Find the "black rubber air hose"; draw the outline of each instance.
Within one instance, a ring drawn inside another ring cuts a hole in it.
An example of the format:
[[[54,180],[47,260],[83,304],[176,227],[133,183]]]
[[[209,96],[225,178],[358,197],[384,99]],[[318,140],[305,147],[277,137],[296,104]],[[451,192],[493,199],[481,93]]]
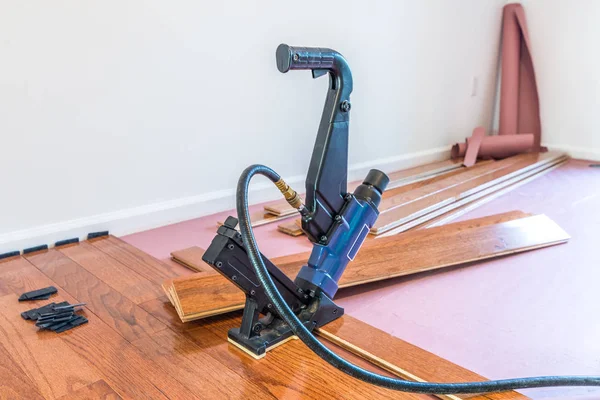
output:
[[[252,230],[248,206],[248,187],[253,176],[262,175],[276,183],[281,177],[270,168],[262,165],[253,165],[244,170],[239,180],[236,195],[236,204],[241,233],[251,263],[259,280],[279,315],[283,318],[297,336],[316,354],[331,365],[349,375],[366,382],[386,388],[400,391],[427,394],[453,394],[486,393],[538,387],[571,386],[600,386],[600,377],[594,376],[549,376],[463,383],[433,383],[415,382],[383,376],[363,369],[347,361],[328,349],[305,327],[288,306],[274,284],[263,262]]]

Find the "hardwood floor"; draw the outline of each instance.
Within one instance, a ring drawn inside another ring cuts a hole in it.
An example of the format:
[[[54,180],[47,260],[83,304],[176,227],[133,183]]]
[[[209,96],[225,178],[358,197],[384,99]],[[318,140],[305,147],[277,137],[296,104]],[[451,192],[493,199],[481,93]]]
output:
[[[226,330],[240,324],[239,312],[185,324],[181,323],[160,288],[160,281],[191,273],[185,267],[175,264],[165,264],[116,238],[109,237],[3,260],[0,264],[0,399],[134,399],[307,398],[322,399],[353,398],[394,399],[431,398],[427,396],[401,393],[375,387],[349,377],[323,362],[299,341],[293,341],[272,351],[262,360],[251,359],[226,341]],[[83,312],[90,323],[61,334],[37,330],[31,321],[22,320],[20,312],[46,304],[51,301],[86,302]],[[444,380],[444,373],[454,374],[457,379],[483,379],[470,372],[413,346],[412,355],[402,367],[408,369],[426,359],[433,360],[443,367],[439,375],[433,369],[420,378]],[[57,286],[59,292],[49,300],[23,303],[16,300],[20,293],[51,285]],[[373,370],[383,371],[378,364],[359,358],[331,341],[329,346]],[[408,344],[392,337],[389,346],[407,349]],[[347,318],[345,327],[360,327],[362,323]],[[522,398],[519,394],[511,392],[511,398]]]

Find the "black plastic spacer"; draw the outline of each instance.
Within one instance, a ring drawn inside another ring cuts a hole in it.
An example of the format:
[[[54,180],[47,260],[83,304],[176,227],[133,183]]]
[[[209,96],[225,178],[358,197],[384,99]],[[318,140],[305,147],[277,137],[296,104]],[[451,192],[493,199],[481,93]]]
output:
[[[59,241],[58,240],[55,244],[55,247],[63,246],[68,244],[79,243],[79,238],[70,238],[72,239],[67,239]]]
[[[107,236],[109,235],[109,231],[99,231],[101,232],[97,232],[89,233],[87,237],[88,240],[101,237]]]
[[[3,253],[5,254],[0,254],[0,260],[11,257],[18,256],[21,254],[19,251],[10,251],[12,252]]]
[[[41,245],[29,248],[23,250],[23,255],[38,251],[42,250],[46,250],[48,249],[48,245],[44,244],[45,245]]]

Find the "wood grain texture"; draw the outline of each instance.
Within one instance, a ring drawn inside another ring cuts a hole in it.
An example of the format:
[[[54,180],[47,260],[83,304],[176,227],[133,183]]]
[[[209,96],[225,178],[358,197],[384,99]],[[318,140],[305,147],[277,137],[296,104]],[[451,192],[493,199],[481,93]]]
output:
[[[168,306],[164,297],[150,299],[139,305],[67,256],[60,250],[52,249],[0,263],[0,281],[6,294],[0,297],[0,357],[3,361],[0,366],[0,397],[35,399],[48,398],[74,399],[97,398],[117,399],[121,398],[184,399],[222,398],[243,399],[251,398],[366,399],[426,399],[430,396],[401,393],[375,387],[349,377],[320,360],[298,340],[278,348],[261,361],[251,359],[226,342],[226,330],[240,324],[240,315],[226,315],[186,324],[181,323],[172,307]],[[21,320],[20,312],[47,302],[19,303],[16,299],[18,293],[50,285],[56,286],[59,292],[50,300],[76,302],[85,299],[89,303],[83,310],[90,323],[65,333],[37,332],[32,322]],[[390,374],[365,358],[360,358],[332,342],[327,342],[327,346],[367,369]],[[104,256],[125,266],[131,255],[118,259],[124,253],[105,248]],[[88,243],[71,246],[87,249],[97,257],[98,248]],[[136,266],[141,274],[144,264],[151,270],[157,265],[148,260]],[[282,257],[282,263],[290,265],[298,261],[297,257]]]
[[[261,384],[273,394],[279,396],[294,397],[296,390],[287,388],[283,389],[278,386],[285,385],[281,374],[273,375],[264,381],[269,369],[256,371],[254,366],[263,362],[271,362],[273,351],[259,362],[246,356],[235,347],[226,343],[223,338],[228,327],[238,326],[240,319],[239,313],[233,313],[226,316],[214,317],[183,324],[165,297],[159,301],[156,300],[143,304],[155,316],[168,324],[172,328],[184,333],[212,355],[245,376],[251,377]],[[353,333],[360,334],[357,330],[365,326],[364,334],[379,340],[389,336],[391,340],[379,343],[371,349],[375,355],[380,355],[380,350],[387,342],[391,349],[391,354],[397,355],[409,350],[411,363],[403,362],[399,364],[409,371],[413,370],[412,364],[418,365],[425,364],[439,367],[422,374],[425,380],[446,382],[452,377],[459,381],[476,380],[485,379],[478,375],[397,338],[391,336],[373,327],[347,316],[343,316],[344,329],[349,329],[354,324]],[[364,350],[357,356],[335,343],[325,339],[324,343],[332,350],[352,362],[372,371],[390,376],[398,376],[372,364],[365,356]],[[327,396],[328,392],[311,392],[302,394],[314,399],[320,395]],[[341,330],[338,337],[342,339],[348,339],[345,330]],[[389,363],[385,368],[393,367],[391,358],[383,358]],[[329,325],[323,329],[329,332],[335,332],[335,325],[329,330]],[[476,399],[487,399],[487,396],[477,396]],[[404,398],[402,393],[398,393],[398,398]],[[466,398],[469,396],[455,396],[459,398]],[[441,396],[445,398],[453,398],[448,396]],[[343,397],[342,390],[339,395]],[[317,388],[311,390],[321,390]]]
[[[55,335],[50,336],[52,340],[57,339],[66,344],[69,349],[86,363],[80,367],[76,364],[77,368],[86,371],[91,368],[98,372],[109,385],[123,397],[128,398],[147,398],[166,399],[165,392],[171,391],[175,397],[185,398],[184,394],[193,398],[195,397],[156,365],[149,363],[130,343],[123,339],[91,312],[86,312],[85,316],[89,319],[89,323],[60,335],[49,332],[43,333]],[[22,257],[20,268],[12,271],[13,288],[22,287],[27,291],[49,286],[59,286]],[[65,355],[60,355],[51,363],[42,364],[36,359],[41,356],[36,353],[31,353],[35,363],[40,367],[43,365],[42,373],[53,374],[57,368],[56,360],[65,360]],[[58,294],[52,297],[52,301],[58,302],[65,301],[76,304],[78,300],[59,288]],[[36,334],[36,330],[32,325],[31,321],[27,322],[22,320],[19,322]],[[46,302],[25,305],[24,310],[41,305]],[[94,379],[89,379],[86,385],[95,382],[100,378],[95,375]],[[76,390],[85,385],[78,385],[78,387],[72,386],[72,390]],[[0,322],[0,326],[4,329],[4,323]],[[15,295],[21,292],[17,291]]]
[[[104,380],[100,380],[66,395],[60,398],[60,400],[120,400],[123,398],[117,394]]]
[[[501,183],[526,172],[557,160],[564,156],[560,153],[549,152],[540,154],[527,154],[516,156],[488,165],[471,167],[466,172],[450,178],[442,180],[414,191],[409,192],[383,200],[380,206],[381,214],[371,230],[372,234],[380,234],[446,206],[450,206],[457,201]]]
[[[0,368],[0,399],[16,399],[20,398],[36,400],[41,400],[43,398],[36,386],[17,363],[12,358],[4,346],[0,344]]]
[[[26,256],[27,260],[41,271],[67,293],[80,302],[86,302],[86,307],[125,339],[130,341],[154,334],[166,328],[166,326],[139,307],[133,302],[115,290],[59,251],[51,249],[49,251]]]
[[[166,279],[189,274],[189,269],[177,264],[167,264],[160,261],[131,245],[111,235],[111,236],[96,239],[88,241],[92,245],[106,254],[126,265],[130,269],[159,285]]]
[[[136,347],[143,356],[166,370],[169,376],[176,380],[201,398],[239,397],[243,394],[239,388],[244,386],[244,393],[260,396],[265,394],[250,382],[246,382],[238,376],[225,368],[218,362],[199,350],[193,343],[168,329],[166,325],[91,274],[58,251],[51,250],[28,258],[29,261],[50,277],[63,289],[78,299],[87,303],[87,307],[105,323]],[[203,365],[206,370],[206,381],[195,380],[198,365]]]
[[[455,202],[448,206],[443,207],[431,213],[379,235],[375,236],[378,238],[395,235],[411,229],[418,229],[429,228],[439,226],[446,224],[487,203],[507,193],[560,167],[568,162],[568,158],[561,158],[555,163],[548,164],[494,186]]]
[[[521,214],[510,213],[497,216],[485,217],[424,230],[414,231],[365,243],[354,261],[350,263],[339,282],[340,288],[432,270],[500,256],[565,242],[570,238],[562,229],[546,216],[542,215],[515,219]],[[195,275],[166,282],[164,286],[165,292],[175,307],[182,321],[190,321],[243,308],[245,298],[242,292],[222,276],[216,275]],[[287,263],[279,263],[278,259],[271,260],[286,274],[293,279],[310,254],[302,253],[291,257]],[[196,261],[202,255],[198,253],[194,256]],[[186,262],[193,263],[194,259],[190,258]],[[185,255],[190,256],[192,252],[188,251]]]
[[[206,320],[198,328],[188,331],[184,334],[192,339],[196,344],[240,375],[248,377],[253,381],[258,383],[274,397],[280,399],[295,398],[321,399],[414,399],[432,397],[404,393],[400,393],[372,386],[351,378],[323,361],[305,347],[303,343],[298,340],[293,340],[269,352],[267,356],[260,360],[255,360],[249,357],[236,347],[223,340],[227,335],[228,330],[239,325],[241,321],[239,314],[232,316],[222,316],[218,318]]]
[[[161,296],[160,285],[152,282],[143,275],[137,272],[101,251],[89,243],[83,242],[78,245],[61,247],[59,251],[71,259],[127,298],[137,304]]]
[[[31,304],[18,302],[16,293],[0,297],[0,344],[13,361],[26,375],[30,379],[34,386],[45,398],[54,399],[92,383],[100,379],[100,375],[65,344],[54,332],[48,331],[39,332],[33,324],[25,321],[21,318],[20,313],[32,308]],[[57,367],[60,362],[61,368]]]
[[[469,370],[444,359],[373,327],[350,316],[345,316],[330,323],[316,331],[318,335],[370,361],[394,374],[403,378],[416,381],[449,383],[453,382],[482,381],[487,379]],[[524,399],[528,397],[513,391],[504,393],[488,394],[484,398],[497,399]],[[463,395],[462,398],[469,397]]]

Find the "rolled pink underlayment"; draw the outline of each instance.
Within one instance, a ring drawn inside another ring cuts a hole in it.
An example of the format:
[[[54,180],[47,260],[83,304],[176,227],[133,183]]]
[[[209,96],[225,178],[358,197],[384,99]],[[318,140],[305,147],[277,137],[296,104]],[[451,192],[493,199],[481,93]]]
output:
[[[529,152],[534,150],[534,134],[529,134],[482,136],[476,157],[482,159],[489,158],[500,159],[523,153]],[[451,154],[452,158],[465,157],[464,165],[469,166],[474,164],[467,165],[466,161],[466,156],[469,151],[469,146],[474,143],[473,138],[467,138],[466,142],[456,144],[452,147]]]
[[[541,151],[541,127],[539,107],[539,100],[533,61],[531,55],[531,44],[528,33],[524,10],[521,4],[506,4],[503,10],[501,80],[499,122],[499,135],[514,135],[526,133],[530,133],[534,135],[533,151]]]

